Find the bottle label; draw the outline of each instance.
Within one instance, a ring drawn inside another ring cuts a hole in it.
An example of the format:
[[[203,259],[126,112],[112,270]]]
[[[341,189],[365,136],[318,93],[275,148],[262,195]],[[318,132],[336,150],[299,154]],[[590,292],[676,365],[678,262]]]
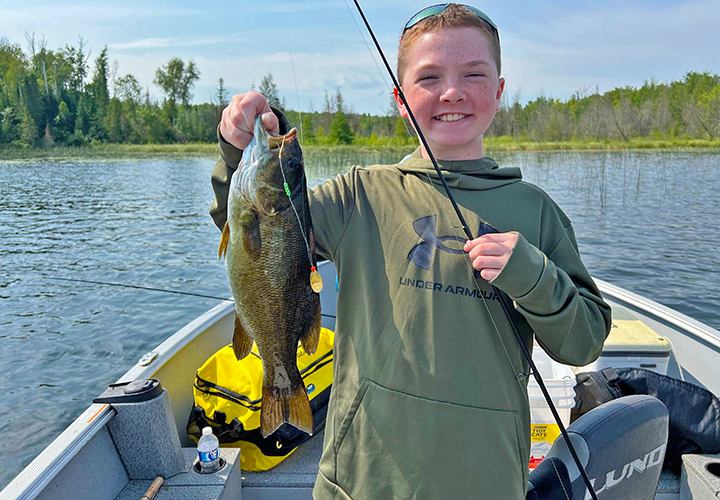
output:
[[[204,462],[207,463],[212,462],[218,459],[219,455],[219,451],[217,448],[209,452],[198,451],[199,455],[199,458],[200,462]]]

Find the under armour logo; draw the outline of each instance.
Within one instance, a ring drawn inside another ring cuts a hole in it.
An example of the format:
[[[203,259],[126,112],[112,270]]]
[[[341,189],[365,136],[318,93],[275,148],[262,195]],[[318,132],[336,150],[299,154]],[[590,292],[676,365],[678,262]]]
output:
[[[431,215],[419,219],[413,222],[414,230],[423,241],[412,248],[407,257],[410,262],[426,270],[430,270],[434,254],[436,249],[453,254],[460,254],[464,253],[462,247],[466,240],[455,236],[444,236],[438,237],[436,234],[436,215]],[[491,226],[482,222],[481,225],[479,235],[499,232]],[[454,241],[459,243],[462,248],[452,248],[445,245],[445,241]]]
[[[408,260],[420,267],[429,271],[434,253],[436,249],[454,254],[459,254],[463,253],[463,249],[456,249],[448,247],[443,243],[446,241],[456,241],[464,245],[464,241],[454,236],[450,236],[436,237],[436,215],[431,215],[417,220],[413,222],[414,230],[423,241],[412,248],[408,255]]]

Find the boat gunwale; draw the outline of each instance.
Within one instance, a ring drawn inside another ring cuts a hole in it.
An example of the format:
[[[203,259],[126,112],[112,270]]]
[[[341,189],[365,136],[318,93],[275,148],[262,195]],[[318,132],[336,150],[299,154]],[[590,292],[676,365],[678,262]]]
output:
[[[638,309],[657,320],[670,325],[680,333],[687,334],[715,348],[720,350],[720,332],[712,327],[690,317],[678,311],[630,291],[599,279],[593,278],[602,294],[608,296],[614,300]]]
[[[127,382],[148,377],[156,372],[199,335],[206,331],[210,327],[225,317],[234,309],[234,301],[227,299],[204,313],[190,322],[149,352],[157,352],[157,356],[149,363],[142,367],[138,362],[118,379],[118,383]]]
[[[116,412],[110,405],[93,403],[20,472],[0,493],[0,500],[32,500],[42,493],[44,489],[84,447],[115,416]]]
[[[0,493],[0,500],[34,500],[44,489],[97,433],[101,431],[117,412],[109,405],[93,403],[87,408],[13,479]],[[234,309],[234,302],[228,299],[207,311],[186,325],[154,349],[159,354],[145,366],[141,366],[137,363],[118,379],[117,383],[127,382],[141,378],[146,378],[156,372],[189,343],[229,313],[228,309]]]

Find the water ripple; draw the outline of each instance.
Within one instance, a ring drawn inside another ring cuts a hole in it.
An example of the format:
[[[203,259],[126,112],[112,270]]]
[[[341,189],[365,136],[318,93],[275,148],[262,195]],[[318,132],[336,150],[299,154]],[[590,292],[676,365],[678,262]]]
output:
[[[230,296],[223,264],[216,259],[219,236],[207,213],[213,198],[209,180],[215,159],[175,160],[30,162],[0,165],[0,253],[4,262],[0,274],[0,365],[0,432],[14,434],[27,445],[19,451],[0,439],[0,489],[87,406],[89,401],[113,382],[143,355],[204,311],[217,304],[216,300],[46,279],[54,277],[125,283],[225,297]],[[720,285],[715,278],[720,270],[719,233],[716,220],[720,220],[720,176],[716,176],[720,156],[705,153],[508,153],[495,157],[502,166],[520,166],[526,179],[546,189],[572,220],[584,261],[595,276],[647,296],[720,329]],[[392,161],[377,154],[355,157],[308,156],[310,185],[346,170],[348,165]]]

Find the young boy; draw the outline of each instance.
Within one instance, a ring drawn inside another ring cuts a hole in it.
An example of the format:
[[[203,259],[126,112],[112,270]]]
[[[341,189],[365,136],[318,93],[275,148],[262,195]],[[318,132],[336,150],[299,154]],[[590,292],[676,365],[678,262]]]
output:
[[[610,311],[581,261],[570,221],[543,190],[522,181],[518,168],[499,168],[493,160],[483,156],[483,136],[497,111],[504,86],[500,73],[500,49],[497,29],[488,16],[472,7],[450,4],[426,8],[411,18],[401,36],[398,59],[399,83],[476,239],[466,242],[456,216],[423,147],[400,164],[354,169],[309,191],[318,255],[336,263],[339,276],[334,384],[327,419],[324,448],[314,494],[317,499],[473,498],[523,500],[528,476],[530,416],[526,390],[528,365],[488,280],[511,298],[511,313],[528,347],[535,339],[555,360],[582,366],[597,357],[610,327]],[[286,132],[290,126],[280,113],[272,111],[261,94],[251,92],[233,97],[219,127],[222,156],[212,176],[217,200],[210,212],[219,228],[225,223],[227,190],[230,178],[252,136],[254,117],[261,113],[266,128],[274,133]],[[404,102],[396,98],[402,116],[408,116]]]

